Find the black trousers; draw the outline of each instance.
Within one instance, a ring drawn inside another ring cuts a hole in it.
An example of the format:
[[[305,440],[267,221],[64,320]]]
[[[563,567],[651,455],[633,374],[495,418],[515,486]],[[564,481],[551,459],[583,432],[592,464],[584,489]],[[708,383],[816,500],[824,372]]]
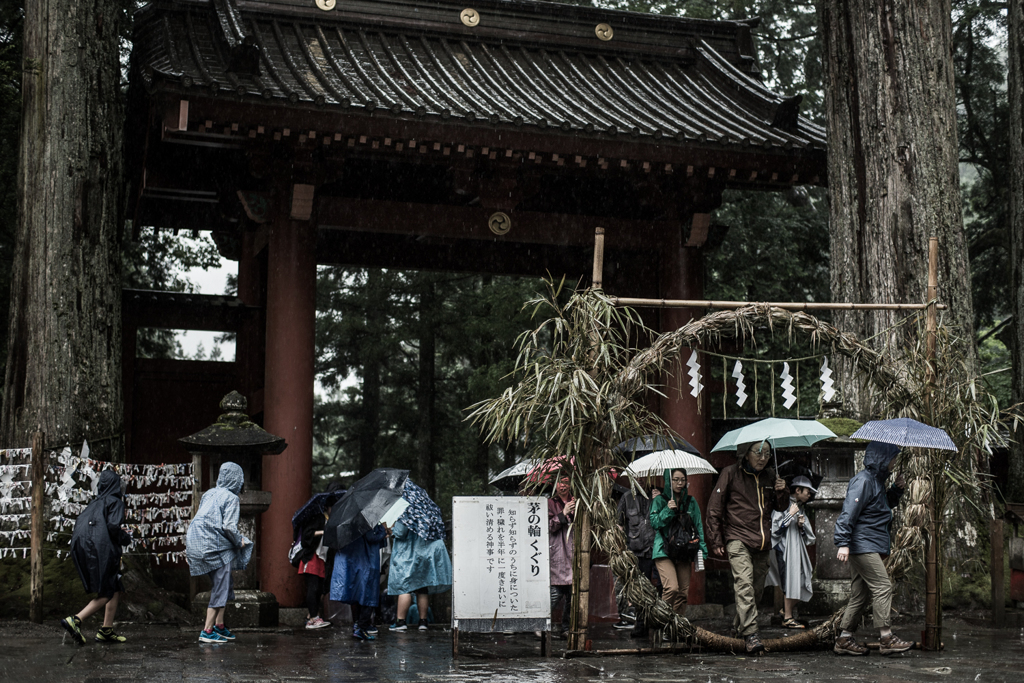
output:
[[[372,625],[372,619],[375,607],[361,605],[354,603],[350,604],[354,626],[366,631],[370,629]]]
[[[322,602],[325,580],[314,574],[304,574],[306,585],[306,596],[305,600],[310,619],[321,616]]]

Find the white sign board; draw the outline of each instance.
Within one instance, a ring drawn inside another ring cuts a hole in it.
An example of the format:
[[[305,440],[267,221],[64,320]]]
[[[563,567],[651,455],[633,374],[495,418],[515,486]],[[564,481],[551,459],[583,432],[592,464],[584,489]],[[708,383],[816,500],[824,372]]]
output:
[[[547,619],[550,615],[548,523],[546,498],[509,496],[505,497],[453,497],[453,619],[515,619],[534,618]]]

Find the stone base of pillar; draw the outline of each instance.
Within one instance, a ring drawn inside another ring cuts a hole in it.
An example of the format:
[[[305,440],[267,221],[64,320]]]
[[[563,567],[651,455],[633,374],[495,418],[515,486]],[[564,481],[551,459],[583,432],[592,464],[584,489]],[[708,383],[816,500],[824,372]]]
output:
[[[802,615],[826,616],[832,614],[839,609],[845,607],[850,597],[850,579],[819,579],[812,580],[813,594],[811,599],[807,604],[799,603],[796,610]]]
[[[279,626],[279,607],[275,595],[267,592],[252,590],[235,590],[235,599],[229,601],[226,607],[225,622],[229,628],[274,627]],[[205,619],[210,597],[209,591],[197,593],[192,603],[193,613]]]

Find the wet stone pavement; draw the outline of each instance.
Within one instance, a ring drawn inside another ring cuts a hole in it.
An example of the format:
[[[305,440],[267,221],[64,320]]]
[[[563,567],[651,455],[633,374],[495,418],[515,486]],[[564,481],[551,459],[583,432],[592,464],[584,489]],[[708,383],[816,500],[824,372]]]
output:
[[[310,681],[355,683],[385,681],[457,683],[480,680],[521,683],[738,683],[750,681],[822,681],[929,682],[960,681],[1024,683],[1024,631],[1017,629],[994,630],[946,618],[943,653],[910,652],[894,656],[838,657],[830,651],[770,654],[759,658],[709,653],[603,656],[563,659],[564,641],[555,643],[554,658],[541,658],[539,643],[531,634],[462,634],[460,659],[452,660],[449,630],[437,626],[426,632],[389,633],[384,628],[375,642],[353,641],[349,628],[239,632],[237,642],[220,645],[198,644],[198,629],[164,625],[123,624],[118,629],[131,639],[123,645],[102,645],[91,641],[94,629],[85,631],[90,640],[84,647],[62,641],[64,632],[54,620],[42,625],[19,622],[0,622],[0,682],[32,681],[90,683],[115,683],[121,681],[267,683]],[[594,649],[636,647],[627,634],[601,624],[593,629]],[[920,632],[920,625],[911,623],[896,628],[906,638]],[[700,623],[704,627],[724,633],[728,623]],[[776,629],[764,629],[766,638],[783,635]]]

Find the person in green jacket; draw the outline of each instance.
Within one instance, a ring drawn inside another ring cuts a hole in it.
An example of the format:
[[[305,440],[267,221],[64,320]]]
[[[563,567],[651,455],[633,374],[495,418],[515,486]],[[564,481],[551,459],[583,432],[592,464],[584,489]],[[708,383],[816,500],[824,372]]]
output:
[[[707,556],[707,548],[705,544],[700,510],[696,500],[687,493],[688,484],[685,469],[665,469],[664,476],[666,485],[663,491],[652,503],[650,514],[651,525],[655,531],[652,556],[663,586],[663,597],[678,615],[685,616],[687,603],[687,595],[691,572],[691,560],[672,561],[665,552],[665,534],[678,515],[689,514],[700,539],[700,552]]]

